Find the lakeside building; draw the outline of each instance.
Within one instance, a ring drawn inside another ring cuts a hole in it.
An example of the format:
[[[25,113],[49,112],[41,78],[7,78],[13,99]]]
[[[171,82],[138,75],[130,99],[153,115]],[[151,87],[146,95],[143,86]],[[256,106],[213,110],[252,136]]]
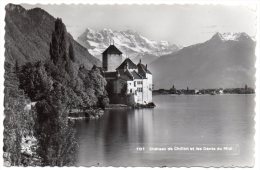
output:
[[[141,61],[137,64],[133,63],[132,59],[127,58],[123,61],[122,52],[114,45],[110,45],[102,54],[102,65],[104,72],[104,76],[108,82],[109,90],[112,95],[110,95],[110,100],[114,103],[122,103],[129,104],[127,103],[143,104],[147,104],[152,102],[152,89],[153,91],[152,73],[148,70],[147,65],[142,65]]]

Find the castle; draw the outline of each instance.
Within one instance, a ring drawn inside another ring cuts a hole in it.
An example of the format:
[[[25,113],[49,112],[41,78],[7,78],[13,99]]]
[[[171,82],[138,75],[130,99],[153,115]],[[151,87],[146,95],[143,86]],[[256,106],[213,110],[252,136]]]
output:
[[[152,90],[153,86],[152,81],[152,73],[148,70],[147,65],[143,65],[140,60],[139,64],[134,64],[131,59],[127,58],[123,61],[122,52],[114,45],[110,45],[102,54],[102,65],[104,72],[104,76],[108,82],[108,86],[110,86],[110,91],[113,95],[112,96],[118,99],[117,103],[125,103],[122,98],[118,98],[118,96],[126,96],[123,98],[131,97],[131,103],[140,104],[147,104],[152,102]]]

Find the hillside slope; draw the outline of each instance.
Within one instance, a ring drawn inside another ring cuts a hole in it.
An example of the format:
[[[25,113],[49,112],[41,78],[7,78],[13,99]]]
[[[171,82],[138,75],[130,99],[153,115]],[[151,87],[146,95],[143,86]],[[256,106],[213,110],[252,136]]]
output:
[[[51,39],[51,35],[54,29],[55,18],[49,14],[45,11],[39,8],[35,8],[28,10],[24,9],[21,5],[8,4],[6,7],[6,16],[5,20],[6,24],[5,28],[6,32],[5,37],[5,58],[7,63],[13,63],[17,61],[19,65],[21,65],[28,61],[35,62],[41,60],[45,60],[50,57],[49,54],[49,47]],[[86,68],[92,68],[93,64],[100,65],[100,61],[98,60],[89,53],[88,50],[75,41],[73,39],[71,35],[69,35],[69,40],[74,47],[75,54],[77,63],[85,65]]]
[[[191,88],[209,88],[232,87],[244,87],[245,83],[254,88],[254,76],[255,70],[254,66],[255,62],[255,42],[245,33],[234,33],[236,34],[228,33],[224,34],[216,33],[211,39],[203,43],[193,45],[182,49],[178,52],[163,56],[152,63],[150,70],[152,71],[154,79],[155,89],[162,88],[170,88],[173,84],[178,88],[185,88],[188,86]]]

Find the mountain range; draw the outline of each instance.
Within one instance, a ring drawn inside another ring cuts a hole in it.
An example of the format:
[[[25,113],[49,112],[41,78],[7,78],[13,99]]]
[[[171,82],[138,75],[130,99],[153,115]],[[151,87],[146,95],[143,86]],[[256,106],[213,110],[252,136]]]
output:
[[[174,44],[170,44],[170,43],[166,41],[154,41],[147,38],[141,35],[137,32],[132,30],[121,31],[117,31],[105,28],[101,30],[94,30],[87,28],[84,33],[79,36],[77,40],[79,43],[88,49],[90,53],[100,59],[101,59],[101,55],[104,50],[111,44],[116,45],[123,53],[125,57],[129,57],[131,59],[135,62],[139,61],[140,58],[146,63],[150,63],[154,60],[158,58],[159,56],[169,54],[180,49],[182,47]]]
[[[151,63],[150,69],[153,74],[155,89],[172,87],[173,85],[177,88],[217,88],[240,87],[244,87],[246,83],[249,86],[254,87],[255,79],[254,75],[255,73],[255,46],[256,44],[250,36],[245,33],[216,33],[212,38],[205,42],[185,47],[178,51],[161,57]]]
[[[71,35],[68,35],[69,42],[74,46],[75,58],[77,65],[83,65],[87,68],[91,68],[94,64],[100,66],[102,62],[94,56],[100,55],[109,44],[113,43],[125,54],[136,62],[141,58],[143,63],[147,63],[150,70],[153,74],[155,89],[162,88],[169,88],[173,85],[178,88],[208,88],[231,87],[242,87],[246,84],[254,88],[255,77],[254,79],[255,69],[255,41],[245,33],[223,33],[225,34],[216,33],[212,38],[205,42],[185,47],[178,46],[165,41],[153,41],[148,39],[134,31],[129,30],[125,31],[114,31],[110,29],[105,29],[98,31],[94,31],[90,29],[86,29],[76,42]],[[49,58],[49,47],[54,26],[55,18],[40,8],[35,8],[28,10],[19,5],[10,4],[6,6],[5,29],[5,62],[12,64],[17,63],[21,65],[29,61],[34,62],[41,60],[45,60]]]
[[[29,61],[34,62],[42,60],[45,60],[50,57],[49,52],[49,46],[51,41],[51,37],[54,27],[55,18],[42,9],[40,8],[35,8],[28,10],[19,5],[9,4],[6,7],[6,12],[5,23],[6,21],[5,30],[5,62],[13,64],[16,62],[21,65]],[[87,49],[82,46],[72,38],[72,37],[69,33],[68,37],[68,41],[73,44],[76,59],[76,63],[83,65],[87,68],[92,68],[93,64],[98,65],[102,63],[90,54]]]

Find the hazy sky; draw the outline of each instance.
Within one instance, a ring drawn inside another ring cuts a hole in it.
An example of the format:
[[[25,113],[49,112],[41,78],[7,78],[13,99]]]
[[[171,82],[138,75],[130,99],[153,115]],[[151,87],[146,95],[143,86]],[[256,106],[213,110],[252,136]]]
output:
[[[87,28],[97,29],[110,28],[116,30],[122,30],[131,29],[136,31],[150,39],[155,40],[166,40],[170,42],[186,46],[205,41],[209,39],[215,32],[245,32],[251,36],[255,36],[256,32],[256,12],[251,8],[244,6],[230,6],[212,5],[208,6],[204,5],[101,5],[32,5],[22,5],[27,9],[35,7],[41,7],[55,17],[61,17],[67,28],[67,30],[72,34],[75,40]]]

